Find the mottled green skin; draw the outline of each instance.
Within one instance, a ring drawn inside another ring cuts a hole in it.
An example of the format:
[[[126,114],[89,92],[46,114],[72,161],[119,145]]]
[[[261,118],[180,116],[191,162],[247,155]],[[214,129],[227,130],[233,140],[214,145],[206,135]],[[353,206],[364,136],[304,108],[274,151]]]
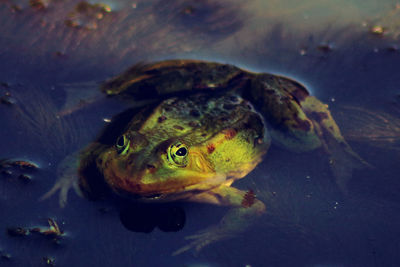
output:
[[[321,146],[320,138],[315,130],[315,125],[309,117],[306,99],[310,102],[320,102],[310,95],[301,84],[284,77],[263,73],[253,73],[245,71],[231,65],[190,60],[172,60],[146,65],[136,65],[124,73],[102,85],[102,91],[110,96],[118,96],[124,99],[130,99],[134,100],[166,97],[177,94],[188,94],[201,92],[208,93],[217,92],[221,93],[228,91],[241,96],[249,101],[263,115],[271,129],[272,136],[276,135],[274,142],[295,151],[308,151]],[[326,117],[335,124],[326,107],[322,105],[315,110],[309,110],[315,112],[327,113]],[[333,129],[332,133],[336,138],[340,136],[339,129]]]
[[[233,206],[232,210],[225,216],[221,224],[193,237],[194,241],[176,253],[193,248],[197,250],[210,243],[234,235],[252,224],[252,220],[265,211],[265,205],[254,197],[253,192],[246,192],[230,187],[234,181],[245,176],[261,161],[271,142],[295,152],[309,151],[321,147],[328,153],[339,185],[343,190],[354,163],[361,161],[344,140],[326,105],[310,95],[302,85],[287,78],[264,73],[251,73],[231,65],[190,60],[172,60],[149,64],[142,64],[134,66],[122,74],[103,84],[102,91],[111,97],[115,96],[130,100],[134,103],[138,100],[154,100],[154,106],[145,107],[127,119],[121,128],[112,134],[104,134],[82,152],[79,170],[81,190],[93,196],[98,185],[121,195],[144,201],[169,201],[182,200]],[[182,158],[174,154],[182,143],[187,151]]]
[[[81,169],[85,169],[94,158],[97,167],[103,175],[105,181],[113,191],[121,195],[130,196],[147,201],[163,201],[186,200],[194,196],[225,184],[230,184],[235,180],[243,177],[256,166],[270,145],[270,138],[267,132],[262,118],[259,113],[255,111],[249,103],[239,97],[230,95],[213,97],[195,95],[191,97],[179,98],[169,98],[153,109],[150,115],[143,120],[141,113],[133,117],[124,130],[120,141],[125,140],[126,146],[117,147],[113,144],[107,145],[100,142],[95,143],[97,147],[103,147],[94,151],[92,146],[87,149],[88,156],[84,156],[81,162]],[[188,153],[181,166],[181,161],[174,162],[173,158],[169,158],[168,149],[176,143],[184,144]],[[82,175],[81,183],[84,188],[86,176]],[[85,188],[88,193],[91,188]]]

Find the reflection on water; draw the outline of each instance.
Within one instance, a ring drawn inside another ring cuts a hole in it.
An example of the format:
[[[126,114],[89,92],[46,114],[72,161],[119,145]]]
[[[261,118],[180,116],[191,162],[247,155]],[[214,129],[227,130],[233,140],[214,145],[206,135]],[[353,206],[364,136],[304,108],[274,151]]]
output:
[[[184,210],[180,207],[172,206],[158,206],[139,204],[134,204],[130,203],[129,207],[126,207],[120,211],[120,219],[125,228],[131,231],[149,233],[153,231],[156,226],[162,231],[167,232],[175,232],[180,230],[184,227],[185,223],[185,214]]]
[[[0,2],[0,83],[0,115],[2,126],[0,147],[1,159],[24,159],[39,163],[40,167],[29,183],[20,182],[18,169],[0,174],[0,230],[18,226],[30,229],[47,223],[47,218],[53,218],[66,233],[57,246],[35,235],[20,237],[4,235],[0,242],[0,263],[6,266],[36,266],[48,258],[60,266],[68,265],[87,266],[131,265],[158,266],[162,260],[171,266],[188,266],[199,263],[215,266],[358,266],[396,266],[400,261],[398,253],[399,196],[398,167],[399,113],[390,107],[399,93],[398,63],[399,59],[396,1],[271,1],[170,1],[168,6],[164,1],[116,1],[92,2],[76,14],[79,1],[41,1],[8,0]],[[71,194],[67,208],[59,209],[57,200],[37,201],[54,183],[57,163],[69,153],[75,151],[94,138],[104,123],[103,119],[122,111],[119,103],[93,105],[60,121],[55,116],[67,97],[62,84],[105,80],[136,62],[178,57],[207,59],[231,63],[257,71],[285,74],[302,82],[319,98],[329,106],[352,147],[375,168],[356,172],[349,187],[349,195],[344,196],[335,187],[328,165],[315,154],[298,155],[272,148],[261,165],[235,185],[244,190],[252,189],[267,206],[267,214],[252,228],[243,235],[207,248],[195,259],[190,253],[175,257],[169,255],[177,248],[184,245],[183,238],[219,220],[224,215],[225,209],[204,205],[184,205],[186,220],[184,229],[176,233],[166,233],[156,230],[149,234],[128,232],[121,224],[116,206],[106,201],[90,202]],[[19,107],[21,114],[37,112],[37,116],[17,117]],[[371,34],[372,27],[382,27],[377,33]],[[81,23],[88,27],[75,27]],[[102,8],[94,3],[105,4]]]

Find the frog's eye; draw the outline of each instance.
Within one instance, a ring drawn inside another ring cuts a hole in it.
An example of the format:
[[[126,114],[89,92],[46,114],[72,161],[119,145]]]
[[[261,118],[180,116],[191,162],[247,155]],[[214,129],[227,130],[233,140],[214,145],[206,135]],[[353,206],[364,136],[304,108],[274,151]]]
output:
[[[168,149],[167,158],[168,156],[168,161],[173,164],[180,167],[184,167],[187,165],[188,159],[188,154],[189,152],[187,146],[179,142],[178,143],[172,144]]]
[[[126,154],[129,148],[130,140],[125,136],[127,135],[122,135],[117,139],[116,146],[119,155],[120,154],[122,155]]]

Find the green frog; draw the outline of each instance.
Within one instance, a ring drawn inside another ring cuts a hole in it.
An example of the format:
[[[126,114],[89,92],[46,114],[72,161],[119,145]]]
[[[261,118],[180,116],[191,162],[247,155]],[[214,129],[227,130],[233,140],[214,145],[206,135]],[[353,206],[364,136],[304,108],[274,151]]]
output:
[[[364,163],[345,141],[327,106],[309,94],[302,84],[285,77],[264,73],[255,73],[241,69],[232,65],[192,60],[169,60],[150,64],[138,64],[101,85],[101,91],[111,97],[119,97],[132,103],[147,103],[141,107],[136,107],[115,117],[96,141],[92,143],[79,154],[78,179],[61,179],[46,196],[60,190],[64,202],[70,185],[79,185],[80,192],[89,197],[95,197],[109,191],[121,196],[145,202],[160,202],[183,201],[206,203],[232,207],[219,223],[190,238],[192,242],[174,253],[178,254],[190,249],[199,250],[213,242],[231,237],[246,230],[266,209],[264,203],[257,199],[253,191],[243,191],[231,186],[235,181],[244,177],[264,159],[271,143],[295,152],[304,152],[321,148],[325,150],[338,185],[344,192],[352,170]]]

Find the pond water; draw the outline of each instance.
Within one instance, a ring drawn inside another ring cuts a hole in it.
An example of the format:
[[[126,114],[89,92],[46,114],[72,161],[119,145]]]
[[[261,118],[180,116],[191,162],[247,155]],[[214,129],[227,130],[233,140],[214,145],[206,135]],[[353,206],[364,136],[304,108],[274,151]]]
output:
[[[213,1],[154,0],[87,2],[57,0],[19,1],[0,0],[0,159],[27,160],[40,165],[38,170],[21,170],[18,166],[2,168],[0,176],[0,265],[7,266],[315,266],[398,266],[400,262],[400,196],[399,166],[400,158],[400,75],[400,5],[394,1],[310,1],[239,1],[233,0]],[[157,228],[149,233],[130,231],[121,221],[121,200],[89,201],[70,191],[66,207],[60,208],[57,196],[38,201],[57,181],[57,167],[63,159],[93,141],[112,116],[126,109],[130,103],[106,98],[97,93],[97,86],[103,81],[120,73],[133,64],[178,58],[198,59],[232,64],[253,71],[284,75],[301,82],[311,93],[328,105],[344,136],[355,151],[373,167],[355,170],[346,195],[340,191],[334,181],[329,165],[322,152],[294,153],[272,146],[261,165],[233,186],[245,190],[252,189],[268,209],[254,225],[238,236],[209,245],[196,254],[190,251],[172,257],[173,252],[188,243],[184,238],[219,221],[228,209],[205,204],[177,203],[171,207],[184,212],[186,219],[183,229],[175,232],[163,232]],[[15,237],[8,229],[18,227],[27,228],[48,227],[48,217],[57,222],[64,234],[60,239],[37,233]],[[83,106],[67,115],[55,116],[59,111],[74,107],[78,102]],[[32,180],[28,181],[20,174],[29,174]]]

